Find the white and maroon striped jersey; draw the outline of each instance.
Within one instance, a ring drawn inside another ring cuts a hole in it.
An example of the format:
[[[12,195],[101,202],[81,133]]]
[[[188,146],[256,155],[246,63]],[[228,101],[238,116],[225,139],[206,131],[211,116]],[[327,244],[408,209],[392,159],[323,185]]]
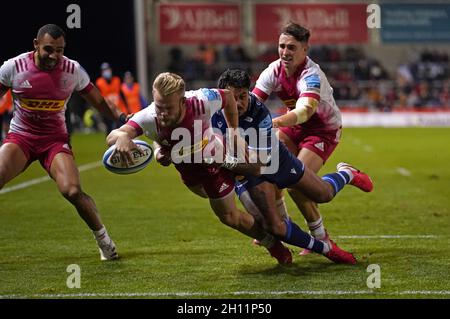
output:
[[[338,129],[342,123],[341,114],[337,105],[333,97],[333,90],[321,68],[307,56],[305,61],[292,76],[287,77],[285,70],[280,59],[273,62],[261,73],[252,92],[264,100],[266,100],[274,91],[283,102],[290,110],[295,108],[297,99],[304,97],[314,99],[318,101],[318,106],[314,115],[306,122],[300,125],[305,128],[317,130],[318,129]]]
[[[183,155],[190,156],[196,152],[204,149],[213,139],[214,134],[211,122],[212,116],[225,105],[225,97],[222,90],[214,89],[200,89],[193,91],[188,91],[185,93],[186,101],[186,110],[184,118],[177,128],[162,127],[159,125],[155,108],[155,103],[153,102],[147,107],[135,114],[127,123],[135,128],[139,135],[143,134],[167,148],[171,149],[180,142],[180,135],[174,131],[180,128],[184,129],[189,135],[192,153]]]
[[[14,114],[10,126],[10,132],[18,133],[24,135],[43,135],[66,134],[67,130],[65,123],[65,112],[67,102],[74,90],[82,94],[90,91],[93,87],[88,75],[78,62],[71,60],[64,56],[60,60],[58,64],[53,70],[49,71],[40,70],[35,64],[34,59],[33,52],[27,52],[5,62],[0,68],[0,86],[11,88],[14,102]]]

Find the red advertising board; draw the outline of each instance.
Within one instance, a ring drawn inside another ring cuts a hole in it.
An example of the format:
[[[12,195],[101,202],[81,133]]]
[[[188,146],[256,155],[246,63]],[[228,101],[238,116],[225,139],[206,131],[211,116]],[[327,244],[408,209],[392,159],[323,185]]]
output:
[[[159,41],[163,44],[198,44],[202,43],[221,44],[240,44],[240,39],[241,25],[240,8],[238,5],[218,4],[194,4],[169,3],[165,4],[159,4]]]
[[[290,21],[298,23],[308,28],[311,32],[311,43],[316,44],[336,44],[363,43],[368,41],[368,33],[366,21],[367,17],[366,9],[366,5],[362,4],[282,4],[255,4],[255,29],[257,42],[273,43],[278,41],[279,33],[283,26]]]

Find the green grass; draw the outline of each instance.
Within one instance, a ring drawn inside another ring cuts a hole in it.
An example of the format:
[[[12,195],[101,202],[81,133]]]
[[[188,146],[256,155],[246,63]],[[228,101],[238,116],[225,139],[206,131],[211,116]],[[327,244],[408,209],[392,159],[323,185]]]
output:
[[[403,129],[346,129],[341,143],[321,173],[332,171],[338,162],[344,160],[363,168],[374,178],[375,190],[369,195],[350,187],[346,188],[333,202],[320,206],[328,231],[342,247],[354,252],[360,262],[357,266],[336,265],[319,255],[298,256],[299,248],[293,247],[294,263],[290,267],[278,266],[263,248],[253,246],[250,239],[221,224],[209,208],[208,202],[190,193],[181,182],[174,168],[162,168],[154,163],[139,173],[127,176],[114,175],[101,167],[81,173],[83,189],[95,199],[104,222],[117,245],[121,260],[113,262],[100,262],[95,242],[90,232],[71,206],[58,192],[54,183],[49,181],[23,189],[0,195],[0,297],[63,297],[67,294],[99,294],[93,296],[104,297],[120,293],[137,293],[136,297],[161,298],[450,298],[448,274],[450,267],[449,239],[450,211],[450,129],[413,128]],[[72,139],[78,165],[100,160],[105,148],[104,135],[75,135]],[[81,289],[70,289],[66,286],[67,268],[71,263],[81,266]],[[381,268],[381,289],[371,289],[366,286],[368,264],[378,264]],[[27,171],[6,186],[6,188],[46,174],[35,162]],[[346,235],[434,235],[436,238],[338,238]],[[289,198],[287,207],[296,222],[305,224]],[[398,172],[399,167],[406,169],[412,174],[406,177]],[[426,290],[429,294],[412,293]]]

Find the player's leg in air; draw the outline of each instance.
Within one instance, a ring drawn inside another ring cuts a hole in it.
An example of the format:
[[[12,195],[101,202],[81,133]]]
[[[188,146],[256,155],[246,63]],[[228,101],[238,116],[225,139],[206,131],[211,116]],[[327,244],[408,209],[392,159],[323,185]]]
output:
[[[99,247],[100,255],[101,260],[112,260],[118,258],[115,245],[108,233],[99,216],[95,202],[90,196],[83,192],[81,188],[79,173],[74,161],[72,155],[64,152],[60,152],[56,154],[51,162],[49,170],[50,175],[55,181],[61,194],[72,204],[74,205],[78,213],[92,231]]]
[[[283,218],[278,212],[276,207],[275,192],[273,185],[267,182],[263,182],[255,186],[251,186],[246,189],[242,186],[240,198],[249,211],[254,211],[253,205],[263,215],[265,220],[266,230],[278,239],[283,242],[321,254],[336,263],[355,264],[356,260],[352,254],[341,249],[332,242],[325,241],[315,238],[308,233],[304,231],[294,222],[289,218]],[[243,197],[247,194],[250,200]]]
[[[337,145],[336,138],[336,134],[340,134],[340,130],[335,134],[329,134],[314,136],[308,136],[298,143],[294,143],[290,136],[284,132],[291,132],[290,129],[280,129],[277,133],[281,141],[283,141],[293,155],[297,154],[297,158],[303,162],[307,167],[317,174],[323,166],[325,162],[334,150]],[[310,199],[297,189],[293,188],[288,188],[288,192],[305,219],[311,234],[316,238],[330,242],[330,238],[325,228],[322,217],[319,211],[317,203]],[[283,209],[286,207],[284,203],[281,190],[277,190],[277,200],[279,203],[280,214],[288,213]],[[299,254],[306,255],[311,251],[305,249]],[[297,136],[293,132],[292,137]]]
[[[287,188],[290,196],[304,217],[310,232],[313,237],[330,243],[328,234],[325,228],[322,216],[321,215],[317,203],[311,200],[299,191],[292,188]],[[323,165],[324,160],[318,155],[310,150],[306,149],[306,148],[299,150],[293,141],[282,130],[278,130],[277,134],[280,139],[287,147],[292,154],[298,154],[298,157],[305,165],[316,173],[318,173]],[[287,214],[284,198],[281,190],[276,187],[276,198],[279,210],[281,214]],[[308,254],[311,250],[305,249],[299,254],[304,255]]]
[[[269,181],[276,184],[281,188],[290,187],[306,195],[309,199],[319,203],[331,201],[338,192],[347,184],[352,184],[365,191],[370,191],[373,186],[368,176],[347,164],[341,164],[338,168],[338,172],[326,175],[322,179],[290,153],[281,144],[280,149],[280,163],[278,171],[274,174],[266,174],[259,178],[248,176],[246,186],[250,196],[244,196],[244,187],[240,187],[241,199],[246,207],[257,206],[259,210],[264,216],[268,231],[275,235],[279,239],[287,243],[323,254],[330,259],[339,263],[348,263],[352,264],[356,262],[353,256],[341,249],[331,240],[311,240],[311,236],[303,231],[294,223],[277,212],[277,204],[274,190],[272,185],[268,183],[262,183],[261,180]]]

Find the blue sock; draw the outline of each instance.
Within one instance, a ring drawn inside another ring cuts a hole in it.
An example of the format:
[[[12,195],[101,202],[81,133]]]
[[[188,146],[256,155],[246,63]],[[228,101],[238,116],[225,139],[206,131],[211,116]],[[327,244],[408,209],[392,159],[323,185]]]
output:
[[[294,223],[289,219],[285,219],[286,227],[287,225],[287,230],[286,234],[284,238],[278,238],[281,240],[289,244],[297,246],[302,248],[306,248],[322,255],[324,248],[324,244],[319,240],[314,239],[311,235],[303,231],[299,226]]]
[[[350,182],[350,176],[344,171],[339,171],[339,172],[328,174],[323,176],[322,179],[323,180],[333,186],[335,196],[340,190],[342,190],[344,186]]]

